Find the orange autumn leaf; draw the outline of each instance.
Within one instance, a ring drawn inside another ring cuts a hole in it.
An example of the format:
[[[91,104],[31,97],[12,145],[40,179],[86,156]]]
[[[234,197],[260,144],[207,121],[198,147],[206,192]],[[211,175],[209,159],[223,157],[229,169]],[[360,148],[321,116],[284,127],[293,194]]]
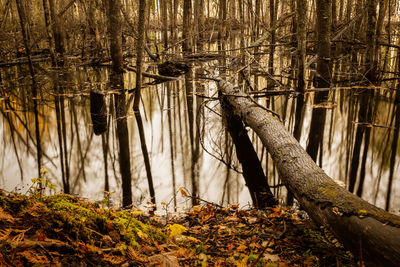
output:
[[[188,194],[184,188],[180,187],[178,188],[182,196],[184,197],[188,196]]]

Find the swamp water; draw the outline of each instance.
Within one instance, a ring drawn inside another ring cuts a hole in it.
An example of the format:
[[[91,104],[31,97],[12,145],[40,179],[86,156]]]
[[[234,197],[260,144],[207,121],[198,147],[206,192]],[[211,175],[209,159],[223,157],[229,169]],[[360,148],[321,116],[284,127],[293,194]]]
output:
[[[158,209],[167,203],[170,210],[174,193],[181,187],[191,193],[195,187],[201,199],[221,204],[239,203],[242,207],[252,202],[244,183],[231,141],[227,141],[214,81],[190,78],[196,76],[194,68],[192,74],[181,76],[179,80],[155,85],[146,85],[142,91],[141,112],[150,159]],[[63,178],[68,180],[72,193],[93,200],[102,200],[105,188],[112,192],[111,197],[116,205],[120,205],[122,194],[113,95],[119,93],[109,89],[109,72],[107,68],[71,67],[64,71],[49,69],[36,65],[40,70],[37,77],[40,94],[39,107],[39,123],[43,156],[42,167],[49,172],[44,177],[57,186],[56,191],[63,191]],[[355,188],[359,188],[360,178],[364,176],[362,197],[372,203],[384,208],[386,203],[390,172],[393,172],[390,199],[390,212],[400,213],[400,191],[398,145],[395,155],[391,153],[394,143],[393,139],[396,118],[395,93],[387,88],[367,89],[345,88],[330,91],[330,102],[321,107],[312,106],[312,93],[307,93],[301,138],[302,147],[307,145],[312,108],[327,108],[327,113],[321,157],[317,160],[327,174],[348,187],[357,128],[362,126],[369,130],[369,136],[362,139],[358,157],[359,167]],[[31,97],[31,80],[24,65],[0,69],[2,79],[0,107],[0,189],[25,193],[32,184],[31,179],[37,177],[35,128]],[[150,200],[138,131],[132,109],[133,93],[128,93],[128,122],[133,201],[138,207]],[[90,90],[104,91],[107,108],[107,131],[103,136],[94,134],[90,111]],[[280,114],[290,132],[293,131],[296,95],[291,94],[258,99]],[[286,193],[280,182],[274,167],[261,143],[249,128],[249,134],[264,166],[268,166],[267,176],[275,194],[284,202]],[[367,103],[372,112],[369,121],[359,121],[358,112],[363,103],[361,98],[368,91],[374,91],[374,98]],[[125,73],[124,78],[124,87],[128,90],[135,87],[135,73]],[[190,200],[178,194],[178,208],[185,208],[191,204]],[[65,140],[65,148],[60,154],[60,140]],[[67,163],[61,168],[61,154]],[[259,80],[259,89],[264,84]],[[157,72],[154,68],[148,72]],[[175,182],[174,189],[172,183],[173,178]],[[57,117],[56,110],[61,112]]]

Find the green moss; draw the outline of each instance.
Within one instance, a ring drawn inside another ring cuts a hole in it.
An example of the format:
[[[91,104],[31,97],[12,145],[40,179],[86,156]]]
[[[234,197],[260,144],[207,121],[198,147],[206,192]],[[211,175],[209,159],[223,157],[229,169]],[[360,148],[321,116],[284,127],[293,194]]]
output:
[[[338,194],[337,188],[332,186],[333,185],[328,184],[326,185],[322,185],[319,189],[318,187],[318,191],[324,195],[329,198],[335,198],[339,195]]]
[[[115,214],[115,218],[113,220],[114,225],[117,230],[122,234],[124,239],[132,246],[137,247],[139,243],[148,242],[161,241],[165,241],[167,238],[166,234],[158,230],[150,225],[145,224],[135,219],[132,214],[128,211],[120,211]]]
[[[251,253],[251,254],[248,255],[247,264],[248,266],[252,266],[261,267],[266,266],[267,262],[263,257],[260,257],[260,258],[256,265],[254,265],[254,264],[259,257],[259,256],[260,255]]]
[[[310,183],[309,185],[305,185],[302,195],[307,197],[308,200],[318,203],[322,208],[330,206],[331,207],[335,207],[340,215],[350,216],[352,215],[362,217],[371,217],[383,223],[397,227],[400,227],[400,217],[396,215],[387,212],[359,198],[355,195],[350,193],[345,189],[342,188],[333,181],[325,181],[327,182],[316,184],[318,183]]]
[[[368,214],[366,210],[358,210],[358,214],[362,216],[364,216]]]
[[[22,211],[28,207],[32,201],[30,201],[29,197],[22,195],[12,195],[8,196],[0,194],[0,207],[1,207],[8,212],[15,215]]]

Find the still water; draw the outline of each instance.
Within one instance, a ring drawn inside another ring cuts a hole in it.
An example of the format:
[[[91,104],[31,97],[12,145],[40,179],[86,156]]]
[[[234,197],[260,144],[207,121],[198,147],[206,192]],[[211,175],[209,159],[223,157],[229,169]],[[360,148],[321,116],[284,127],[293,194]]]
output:
[[[171,207],[174,193],[181,187],[191,193],[194,172],[199,198],[220,204],[239,203],[242,207],[252,202],[240,172],[234,151],[225,131],[216,94],[216,83],[182,76],[179,80],[155,85],[147,85],[142,91],[141,112],[150,159],[158,207]],[[62,71],[42,67],[37,77],[40,94],[39,121],[43,154],[43,168],[49,172],[44,176],[56,186],[57,191],[63,191],[62,172],[60,165],[62,154],[66,159],[71,193],[93,200],[103,199],[107,179],[114,204],[120,206],[122,197],[115,115],[112,100],[115,92],[109,89],[109,74],[107,68],[95,69],[82,66],[72,66]],[[374,89],[374,98],[370,105],[373,111],[372,121],[359,122],[358,111],[362,103],[361,98],[363,91],[346,88],[330,91],[330,102],[326,105],[327,115],[321,156],[318,162],[327,174],[342,184],[348,187],[350,167],[353,158],[357,126],[369,128],[369,136],[362,139],[359,155],[358,177],[355,186],[359,186],[360,176],[364,177],[362,198],[381,207],[385,207],[391,165],[393,177],[390,199],[391,212],[400,213],[400,188],[398,151],[391,157],[395,119],[394,92],[386,88]],[[31,82],[27,70],[23,67],[18,66],[0,69],[2,80],[1,86],[0,145],[0,189],[25,193],[32,184],[31,179],[37,177],[35,129],[30,92]],[[133,199],[135,205],[140,207],[150,200],[138,131],[132,108],[133,93],[127,95],[128,107],[127,121],[128,125]],[[89,95],[91,90],[104,92],[107,106],[108,130],[103,136],[94,134],[90,111],[90,100]],[[295,107],[293,95],[279,95],[267,98],[258,98],[261,104],[267,103],[283,117],[288,130],[293,131]],[[267,175],[271,185],[280,185],[279,180],[272,163],[257,137],[249,130],[264,167],[268,168]],[[313,93],[307,93],[300,144],[306,147],[311,117]],[[135,73],[125,73],[124,77],[125,89],[135,88]],[[186,208],[192,203],[178,193],[178,208]],[[273,191],[283,202],[286,194],[284,187],[276,186]],[[56,104],[60,107],[64,118],[61,124],[57,124]],[[60,136],[65,137],[66,152],[60,153]],[[193,162],[191,144],[197,149],[197,159]],[[193,86],[193,92],[186,91],[188,82]],[[172,185],[173,176],[176,182],[174,189]]]

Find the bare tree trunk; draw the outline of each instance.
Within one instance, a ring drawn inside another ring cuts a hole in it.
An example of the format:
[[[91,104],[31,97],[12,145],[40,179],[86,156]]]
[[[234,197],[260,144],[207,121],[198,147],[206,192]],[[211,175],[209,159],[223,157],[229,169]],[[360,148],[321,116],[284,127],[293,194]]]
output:
[[[358,114],[358,122],[357,127],[354,144],[352,152],[352,156],[349,177],[349,191],[354,192],[358,174],[360,159],[360,154],[363,138],[367,138],[365,134],[367,130],[365,125],[362,124],[371,122],[371,118],[368,111],[371,108],[373,96],[372,94],[372,90],[368,90],[360,93],[359,109]]]
[[[57,131],[58,139],[61,170],[61,174],[63,186],[64,193],[69,194],[70,193],[69,171],[67,176],[68,160],[66,152],[65,154],[66,148],[66,139],[64,135],[66,134],[65,125],[65,114],[63,119],[62,112],[63,106],[60,104],[65,100],[62,96],[62,92],[58,83],[58,76],[54,81],[54,93],[56,94],[55,99],[55,109],[56,113]]]
[[[122,46],[122,31],[120,14],[121,6],[120,0],[108,0],[108,19],[109,21],[108,28],[110,43],[110,47],[112,62],[112,71],[110,78],[111,88],[120,91],[120,94],[115,95],[115,104],[117,127],[117,132],[119,148],[119,162],[122,181],[122,204],[124,207],[132,205],[131,173],[130,155],[129,136],[126,117],[127,113],[126,100],[123,77],[122,75],[123,71]]]
[[[274,74],[274,57],[276,37],[276,31],[275,27],[276,19],[276,12],[277,10],[275,0],[271,0],[269,1],[270,7],[270,23],[271,35],[270,44],[271,44],[270,48],[268,64],[268,71],[272,77]],[[271,78],[268,83],[268,88],[272,87],[271,86],[271,85],[275,85],[275,83]]]
[[[33,66],[31,57],[30,38],[29,32],[27,32],[26,27],[27,27],[26,22],[25,9],[24,5],[21,0],[16,0],[17,7],[19,16],[24,45],[25,47],[28,60],[29,71],[30,71],[32,82],[32,89],[34,109],[35,125],[36,144],[37,152],[37,157],[38,177],[41,177],[41,169],[42,167],[41,163],[42,159],[42,151],[40,134],[39,127],[38,98],[37,86],[35,76],[35,72]]]
[[[52,25],[55,43],[55,48],[57,53],[61,55],[65,54],[64,33],[62,30],[61,25],[60,18],[57,13],[57,9],[56,7],[55,0],[49,0],[50,14],[52,22]]]
[[[192,21],[191,16],[192,18],[192,9],[191,0],[184,0],[183,3],[183,20],[182,18],[183,23],[183,27],[182,36],[183,40],[182,47],[183,54],[186,54],[192,52],[192,48],[191,37],[190,32],[191,28],[190,26]]]
[[[351,15],[353,8],[353,0],[347,0],[346,11],[346,21],[350,21],[351,17]]]
[[[307,29],[306,24],[307,0],[297,0],[297,42],[298,62],[297,91],[303,93],[305,89],[305,69],[306,49],[306,31]]]
[[[172,177],[172,190],[173,196],[174,210],[175,212],[177,207],[176,190],[176,184],[175,165],[175,152],[174,133],[175,133],[172,126],[172,117],[171,110],[172,108],[171,97],[172,99],[171,92],[172,89],[170,83],[166,83],[167,91],[167,107],[168,127],[169,132],[170,150],[170,160]]]
[[[140,0],[139,2],[138,35],[136,46],[136,55],[137,53],[136,66],[137,70],[136,75],[136,84],[135,97],[133,107],[138,128],[141,145],[142,152],[144,160],[148,183],[151,200],[151,202],[155,204],[156,202],[155,194],[152,175],[151,170],[150,161],[147,148],[143,126],[143,123],[140,114],[140,107],[139,107],[141,95],[142,79],[142,61],[144,41],[144,35],[145,29],[144,24],[145,18],[146,0]]]
[[[43,0],[43,6],[45,22],[46,27],[46,31],[48,39],[50,55],[52,60],[52,65],[55,66],[57,65],[57,57],[55,51],[55,46],[51,24],[50,14],[48,6],[48,0]]]
[[[161,12],[162,30],[162,34],[163,38],[164,48],[167,48],[168,46],[168,9],[167,0],[160,0],[161,2]]]
[[[110,190],[109,184],[108,167],[108,135],[104,134],[106,135],[102,135],[102,147],[104,166],[104,175],[105,173],[104,180],[104,191],[105,191],[109,192]]]
[[[390,165],[389,174],[388,184],[386,198],[386,202],[385,207],[386,211],[390,211],[391,207],[390,203],[393,184],[394,170],[396,162],[396,159],[398,146],[400,127],[400,81],[398,81],[397,86],[398,87],[396,93],[395,101],[394,102],[396,111],[395,116],[395,125],[392,142],[391,149]],[[397,70],[400,71],[400,49],[398,49],[397,54]]]
[[[330,87],[331,76],[330,69],[330,43],[331,21],[331,0],[316,0],[317,20],[317,51],[318,59],[317,63],[316,84],[316,88],[325,88]],[[326,114],[326,109],[322,108],[314,108],[312,112],[312,117],[309,135],[309,139],[307,147],[307,151],[311,157],[316,161],[317,160],[318,150],[320,150],[320,156],[322,159],[322,150],[319,148],[322,143],[324,133]],[[328,91],[322,92],[315,92],[314,104],[317,105],[328,100]]]
[[[220,95],[220,99],[224,120],[228,131],[232,139],[236,149],[236,154],[240,163],[241,163],[243,171],[243,176],[250,193],[254,207],[259,208],[272,207],[278,204],[270,189],[259,159],[245,128],[239,116],[234,114],[233,108],[226,98]]]
[[[197,47],[197,51],[201,51],[203,50],[204,32],[203,32],[205,27],[204,22],[205,24],[204,17],[204,0],[195,0],[194,9],[195,9],[194,13],[195,17],[194,16],[195,24],[195,33],[197,33],[196,38],[197,42],[196,43]]]
[[[367,45],[366,54],[366,68],[364,74],[368,81],[366,81],[376,85],[377,79],[377,52],[376,48],[377,44],[376,34],[377,14],[377,0],[367,0],[367,9],[368,11],[366,27],[366,41]]]

